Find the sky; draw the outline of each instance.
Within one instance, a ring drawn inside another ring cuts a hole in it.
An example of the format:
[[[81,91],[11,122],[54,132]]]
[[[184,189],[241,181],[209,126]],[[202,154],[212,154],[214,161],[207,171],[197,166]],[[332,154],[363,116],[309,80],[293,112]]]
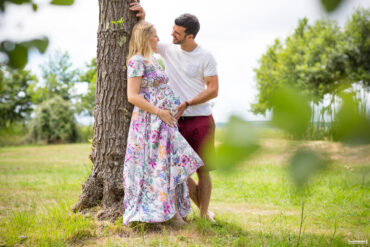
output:
[[[334,13],[328,14],[323,10],[319,0],[301,0],[297,1],[289,0],[236,0],[232,1],[210,0],[189,0],[185,1],[165,0],[142,0],[141,4],[147,12],[146,20],[154,24],[157,30],[158,35],[162,42],[172,42],[171,32],[175,17],[185,13],[193,13],[199,18],[201,26],[200,31],[196,38],[197,43],[212,52],[218,62],[219,90],[219,95],[213,102],[213,113],[216,123],[226,122],[231,115],[237,115],[251,121],[266,120],[269,116],[254,115],[250,112],[251,104],[256,102],[257,90],[253,69],[258,67],[258,60],[274,42],[276,38],[283,40],[293,32],[301,18],[307,17],[311,24],[323,17],[336,20],[342,27],[356,7],[370,8],[370,0],[346,0]],[[76,0],[73,6],[68,7],[50,6],[46,0],[39,0],[39,10],[34,13],[29,5],[21,6],[9,6],[5,15],[0,16],[0,40],[7,39],[22,40],[48,36],[50,43],[46,54],[41,56],[37,53],[31,54],[29,63],[26,68],[40,76],[40,65],[46,61],[49,55],[58,50],[69,52],[74,67],[82,67],[96,56],[98,19],[99,11],[97,0]],[[92,119],[80,118],[79,123],[91,123]],[[84,90],[85,86],[80,86],[79,90]]]

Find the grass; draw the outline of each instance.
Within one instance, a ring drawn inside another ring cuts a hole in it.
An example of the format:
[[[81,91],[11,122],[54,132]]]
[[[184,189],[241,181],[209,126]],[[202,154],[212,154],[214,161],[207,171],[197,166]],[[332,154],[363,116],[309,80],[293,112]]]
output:
[[[287,141],[277,138],[263,140],[264,148],[250,160],[238,167],[235,173],[212,172],[213,190],[210,208],[216,213],[217,224],[213,225],[199,218],[196,207],[188,218],[189,225],[179,228],[170,222],[161,224],[148,224],[140,223],[130,227],[123,227],[121,217],[115,223],[96,221],[94,215],[98,207],[85,214],[74,214],[70,210],[81,192],[81,184],[89,176],[91,165],[87,158],[91,150],[89,144],[8,147],[0,148],[0,246],[106,246],[110,247],[129,246],[349,246],[348,240],[369,240],[369,228],[370,187],[369,177],[370,169],[370,147],[350,148],[327,142],[308,142],[307,145],[328,150],[334,162],[329,168],[311,180],[305,199],[305,208],[302,227],[302,234],[299,238],[301,218],[301,203],[304,198],[298,194],[290,179],[285,167],[289,154],[283,151]]]

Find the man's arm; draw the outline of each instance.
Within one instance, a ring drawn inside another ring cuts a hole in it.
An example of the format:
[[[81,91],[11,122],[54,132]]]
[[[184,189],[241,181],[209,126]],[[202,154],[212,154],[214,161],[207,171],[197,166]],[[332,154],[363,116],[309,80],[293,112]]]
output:
[[[139,21],[141,21],[145,20],[145,14],[146,14],[144,10],[140,4],[135,0],[131,3],[130,2],[130,6],[129,10],[136,12],[137,12],[136,17],[140,18],[139,19]]]
[[[207,88],[192,99],[191,99],[187,101],[189,105],[189,106],[201,104],[206,102],[218,96],[218,87],[219,89],[218,82],[218,76],[216,75],[214,76],[205,77],[205,82],[207,86]],[[178,120],[183,113],[187,107],[186,102],[182,102],[178,108],[177,109],[177,113],[175,117]]]

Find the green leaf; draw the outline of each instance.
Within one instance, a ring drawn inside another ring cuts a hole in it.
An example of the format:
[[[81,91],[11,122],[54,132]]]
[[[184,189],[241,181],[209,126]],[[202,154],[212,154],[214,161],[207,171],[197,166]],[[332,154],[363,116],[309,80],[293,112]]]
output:
[[[38,5],[34,3],[32,5],[34,13],[35,12],[36,12],[38,8]]]
[[[294,135],[293,137],[296,139],[302,138],[305,132],[309,125],[311,117],[311,109],[308,100],[301,95],[298,91],[292,88],[288,87],[281,87],[274,93],[272,97],[273,115],[272,120],[272,124]]]
[[[31,3],[31,0],[11,0],[7,2],[12,2],[12,3],[20,5],[26,3]]]
[[[74,2],[74,0],[52,0],[50,4],[57,5],[65,6],[72,5]]]
[[[30,48],[34,47],[38,49],[40,53],[44,53],[46,51],[49,42],[47,37],[45,37],[41,39],[36,39],[29,41],[21,43],[24,46],[28,48]]]
[[[256,129],[251,127],[248,123],[240,118],[233,116],[225,128],[224,136],[221,140],[223,143],[216,147],[216,151],[217,152],[213,153],[212,148],[206,148],[208,151],[206,161],[214,167],[214,168],[226,171],[230,171],[234,169],[235,166],[239,164],[245,160],[253,153],[259,149],[258,138]]]
[[[45,37],[41,39],[36,39],[24,42],[17,43],[10,41],[3,41],[0,45],[0,51],[4,52],[7,55],[8,59],[8,66],[9,66],[16,69],[23,68],[24,68],[27,63],[28,59],[28,52],[30,48],[34,48],[38,49],[41,53],[44,53],[48,45],[48,39]]]
[[[117,23],[122,25],[124,22],[123,16],[118,22],[117,20]]]
[[[111,21],[112,25],[113,24],[122,26],[124,22],[123,16],[122,18],[116,21]]]
[[[338,6],[344,1],[342,0],[321,0],[321,4],[325,7],[324,8],[327,12],[331,12],[338,8]]]
[[[309,179],[319,171],[323,169],[328,165],[328,161],[320,157],[316,152],[309,150],[301,148],[301,149],[297,150],[292,158],[288,167],[290,173],[294,181],[298,188],[302,188],[309,180]]]
[[[13,50],[7,53],[9,58],[8,65],[13,68],[24,68],[27,63],[28,59],[28,49],[22,45],[18,44],[17,44]]]
[[[349,94],[342,95],[343,103],[340,109],[336,115],[336,120],[333,126],[333,137],[335,141],[340,141],[350,145],[357,145],[370,144],[370,119],[366,112],[360,112],[360,106],[358,101],[353,99],[355,97]]]

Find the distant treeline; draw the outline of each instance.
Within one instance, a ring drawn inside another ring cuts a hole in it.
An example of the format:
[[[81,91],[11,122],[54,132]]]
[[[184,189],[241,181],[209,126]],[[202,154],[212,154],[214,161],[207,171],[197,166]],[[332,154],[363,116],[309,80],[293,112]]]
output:
[[[293,33],[283,41],[276,39],[273,45],[269,47],[259,60],[260,66],[255,69],[258,91],[257,102],[252,105],[252,112],[263,114],[273,110],[273,100],[277,90],[283,87],[291,87],[297,90],[304,97],[310,101],[311,109],[311,124],[307,130],[306,138],[313,139],[331,138],[332,134],[328,128],[326,122],[335,122],[336,113],[342,101],[342,94],[351,94],[356,100],[359,106],[361,114],[368,115],[368,97],[370,89],[370,9],[357,9],[347,21],[343,29],[335,21],[322,18],[311,25],[306,17],[300,20],[297,27]]]

